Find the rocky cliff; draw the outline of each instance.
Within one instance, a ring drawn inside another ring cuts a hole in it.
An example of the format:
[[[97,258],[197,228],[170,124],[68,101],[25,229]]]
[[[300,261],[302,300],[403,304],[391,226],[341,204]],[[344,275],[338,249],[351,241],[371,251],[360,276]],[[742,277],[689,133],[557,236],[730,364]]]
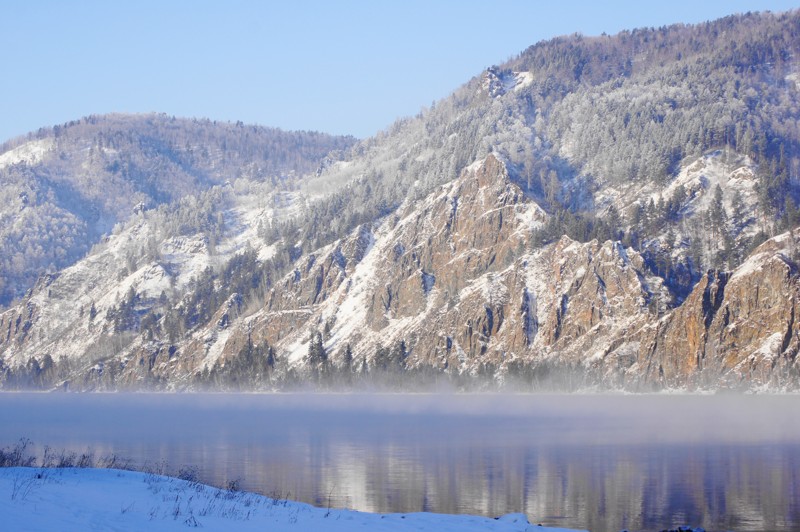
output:
[[[400,349],[395,369],[542,387],[625,389],[637,391],[664,389],[795,389],[797,385],[798,328],[795,319],[798,298],[797,235],[787,233],[766,242],[734,272],[709,271],[679,306],[661,278],[652,274],[640,254],[616,241],[579,243],[565,236],[543,248],[532,245],[534,235],[549,216],[510,179],[505,164],[494,154],[468,167],[458,179],[418,201],[409,201],[394,214],[362,226],[346,238],[298,259],[289,273],[277,280],[258,308],[244,309],[241,294],[230,295],[207,322],[176,342],[140,337],[114,346],[109,324],[88,315],[73,322],[55,318],[71,298],[62,293],[72,274],[43,280],[24,302],[0,315],[0,348],[8,365],[40,360],[43,353],[72,364],[52,369],[70,386],[83,389],[156,387],[171,389],[194,389],[206,378],[269,345],[273,357],[265,368],[272,386],[288,377],[307,380],[315,362],[308,357],[316,340],[329,371],[363,372],[386,366],[385,353]],[[163,278],[149,281],[149,298],[169,282],[163,272],[144,268],[137,275]],[[96,294],[98,309],[111,308],[113,299]]]
[[[640,351],[638,377],[654,386],[707,388],[721,386],[736,389],[797,389],[799,381],[797,361],[799,329],[795,319],[798,309],[798,236],[796,232],[789,232],[772,239],[757,248],[744,264],[732,272],[708,271],[683,304],[653,326]]]
[[[694,26],[678,25],[592,38],[577,35],[538,43],[502,65],[490,67],[439,102],[363,141],[161,117],[86,119],[0,147],[0,197],[10,207],[0,214],[0,241],[5,233],[0,271],[0,351],[0,385],[7,388],[141,389],[276,389],[299,386],[509,386],[524,389],[797,389],[797,233],[800,222],[799,138],[796,123],[800,12],[748,14]],[[34,206],[41,209],[47,223],[28,223]]]

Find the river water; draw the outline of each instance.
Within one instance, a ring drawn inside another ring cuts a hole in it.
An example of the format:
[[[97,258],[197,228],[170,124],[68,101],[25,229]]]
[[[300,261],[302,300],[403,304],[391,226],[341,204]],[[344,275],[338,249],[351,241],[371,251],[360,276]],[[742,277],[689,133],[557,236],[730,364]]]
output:
[[[222,486],[237,479],[241,488],[319,505],[382,512],[428,511],[496,516],[512,512],[525,512],[532,523],[594,530],[660,530],[670,526],[691,525],[713,530],[800,530],[800,396],[568,395],[421,395],[279,394],[273,395],[199,394],[0,394],[0,447],[11,446],[23,436],[33,441],[35,453],[42,454],[44,446],[78,452],[90,450],[98,457],[114,454],[130,460],[134,467],[174,471],[195,467],[201,481]]]

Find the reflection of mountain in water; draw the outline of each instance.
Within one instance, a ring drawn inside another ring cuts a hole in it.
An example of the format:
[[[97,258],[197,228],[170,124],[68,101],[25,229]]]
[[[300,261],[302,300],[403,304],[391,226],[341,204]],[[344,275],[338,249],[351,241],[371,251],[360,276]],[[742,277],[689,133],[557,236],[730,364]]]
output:
[[[131,458],[136,466],[153,468],[166,461],[172,469],[197,465],[201,480],[219,485],[240,478],[241,488],[327,506],[386,512],[429,511],[493,516],[522,511],[535,523],[594,530],[650,530],[692,523],[713,530],[793,530],[800,526],[800,503],[792,494],[800,472],[800,429],[793,397],[668,396],[278,395],[169,395],[105,396],[101,403],[95,396],[0,394],[0,446],[12,443],[23,433],[39,444],[82,451],[90,446],[98,456],[112,453]]]

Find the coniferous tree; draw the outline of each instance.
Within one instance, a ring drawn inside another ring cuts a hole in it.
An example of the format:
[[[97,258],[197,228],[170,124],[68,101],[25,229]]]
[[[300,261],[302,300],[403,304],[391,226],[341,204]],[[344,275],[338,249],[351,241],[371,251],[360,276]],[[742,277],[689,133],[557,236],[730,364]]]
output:
[[[727,215],[723,203],[723,195],[722,190],[719,184],[717,184],[714,189],[713,198],[708,213],[709,220],[713,235],[721,240],[724,239],[725,227],[727,220]]]

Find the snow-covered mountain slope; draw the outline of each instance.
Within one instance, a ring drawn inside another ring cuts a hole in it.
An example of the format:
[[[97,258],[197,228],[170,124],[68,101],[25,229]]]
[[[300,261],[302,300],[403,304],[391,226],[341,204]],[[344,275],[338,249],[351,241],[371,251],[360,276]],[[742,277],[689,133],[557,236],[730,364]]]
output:
[[[156,131],[182,142],[118,141],[101,135],[85,147],[92,158],[67,156],[64,172],[104,170],[132,202],[149,172],[130,172],[125,152],[148,169],[156,169],[166,148],[181,200],[122,206],[137,211],[84,259],[67,268],[54,261],[53,272],[0,316],[0,354],[4,387],[32,387],[197,389],[203,387],[255,389],[401,381],[400,385],[463,384],[472,379],[532,386],[654,388],[797,387],[794,298],[797,282],[794,229],[800,224],[800,134],[796,121],[800,12],[748,14],[696,26],[679,25],[590,38],[575,35],[537,44],[503,65],[491,67],[436,104],[358,143],[337,139],[269,145],[281,154],[246,148],[250,128],[228,124],[218,136],[209,124],[192,124],[211,139],[190,143],[170,119],[156,120]],[[29,161],[47,160],[61,149],[54,129],[55,149],[7,145],[9,175],[24,184]],[[65,232],[41,230],[66,242],[106,218],[59,210]],[[6,227],[24,227],[34,193],[8,188]],[[13,251],[1,258],[32,277],[41,270],[25,270],[26,255]],[[340,147],[336,153],[315,159],[323,145]],[[160,181],[146,190],[167,194]],[[184,172],[186,159],[202,172]],[[79,196],[92,187],[80,179]],[[273,180],[267,167],[284,171]]]
[[[54,278],[45,278],[24,303],[0,316],[0,346],[6,366],[22,366],[48,353],[50,378],[79,388],[161,386],[179,390],[206,385],[210,371],[235,366],[257,346],[272,346],[274,359],[256,386],[273,386],[293,375],[314,375],[321,361],[308,359],[314,342],[319,342],[326,366],[350,373],[394,369],[477,376],[508,382],[525,375],[545,386],[596,386],[641,389],[690,386],[717,386],[707,367],[729,374],[726,384],[741,386],[742,359],[748,358],[761,376],[752,385],[793,386],[770,365],[775,356],[784,356],[792,367],[797,344],[792,342],[794,297],[797,282],[788,235],[769,242],[731,276],[740,295],[723,306],[747,306],[746,323],[765,319],[772,325],[751,331],[745,348],[729,317],[724,329],[738,348],[715,362],[716,340],[706,332],[713,322],[704,280],[678,309],[663,280],[649,272],[641,255],[616,241],[580,243],[566,237],[540,249],[533,246],[533,235],[549,218],[510,178],[505,163],[493,155],[466,168],[461,177],[420,200],[408,202],[393,215],[357,229],[350,236],[296,260],[292,270],[263,295],[264,305],[243,308],[242,294],[234,293],[210,310],[211,317],[174,340],[117,328],[115,314],[127,298],[138,309],[157,308],[164,296],[193,290],[198,275],[246,251],[265,261],[276,249],[257,237],[257,222],[276,216],[275,210],[260,208],[256,197],[237,197],[224,213],[226,231],[211,250],[204,234],[161,239],[155,260],[126,266],[125,251],[147,246],[154,238],[155,216],[143,213],[84,260]],[[747,291],[767,283],[785,298],[750,309]],[[682,340],[686,327],[695,322],[702,323],[698,339]],[[785,265],[785,274],[765,275],[770,270],[754,264],[777,262]],[[680,361],[708,352],[709,361],[688,366]],[[772,338],[781,333],[781,345],[772,350]],[[726,278],[728,274],[709,274],[708,278]]]
[[[616,241],[579,243],[567,237],[540,249],[532,246],[533,233],[549,216],[510,180],[504,163],[494,156],[468,167],[459,179],[420,200],[406,204],[395,215],[356,230],[349,237],[298,259],[290,272],[265,293],[263,306],[243,308],[240,293],[224,299],[209,320],[172,342],[138,333],[114,334],[109,315],[129,290],[141,305],[155,304],[159,292],[192,285],[186,278],[250,245],[255,214],[239,206],[226,214],[251,224],[229,223],[236,231],[218,243],[214,260],[202,239],[185,238],[166,240],[161,249],[184,249],[183,253],[164,253],[162,260],[139,267],[119,281],[105,285],[87,272],[103,271],[119,260],[119,243],[146,232],[146,217],[110,239],[104,250],[36,289],[25,304],[0,316],[6,339],[0,344],[6,364],[23,364],[46,351],[71,362],[59,368],[61,380],[77,388],[160,386],[172,389],[191,389],[208,384],[209,375],[240,364],[259,346],[271,346],[274,358],[253,386],[279,386],[288,379],[309,378],[321,371],[355,373],[395,370],[478,377],[509,383],[523,377],[549,387],[602,386],[639,390],[666,387],[715,387],[721,382],[708,377],[711,368],[725,375],[725,386],[796,386],[790,376],[795,352],[793,309],[798,282],[788,235],[770,241],[730,277],[737,296],[710,295],[704,280],[678,308],[663,280],[649,272],[641,255]],[[68,295],[73,289],[95,295],[95,318],[74,311]],[[744,358],[761,377],[748,380],[742,370]],[[273,250],[262,242],[252,253],[266,258]],[[722,332],[709,334],[714,327],[723,327],[729,346],[718,347]],[[311,360],[312,344],[319,341],[323,359]],[[715,315],[746,315],[714,325]],[[748,295],[754,286],[761,286],[757,303]],[[785,358],[784,366],[774,369],[775,356]],[[683,363],[699,354],[706,363]],[[729,275],[712,273],[707,278],[726,279]],[[784,270],[760,266],[784,263]],[[762,323],[755,330],[746,323]],[[764,300],[774,291],[776,300]],[[177,272],[172,283],[168,271]]]
[[[23,365],[32,357],[39,360],[46,355],[53,359],[75,361],[91,366],[141,343],[134,333],[119,329],[115,313],[131,294],[135,294],[135,302],[131,301],[133,314],[140,316],[193,289],[193,283],[207,271],[217,269],[236,255],[249,252],[259,261],[269,260],[275,254],[275,245],[268,245],[259,235],[264,223],[290,215],[295,206],[281,193],[268,193],[269,188],[260,184],[236,182],[243,191],[236,193],[231,186],[213,188],[199,198],[193,196],[182,200],[177,208],[138,212],[126,225],[94,247],[88,256],[57,274],[42,277],[22,303],[0,315],[4,333],[3,357],[6,364]],[[213,211],[219,220],[218,230],[211,235],[201,228],[173,226],[187,215]],[[277,194],[285,197],[279,202],[272,199]]]
[[[355,139],[304,132],[287,133],[276,129],[177,118],[153,114],[92,116],[5,143],[0,148],[0,242],[3,252],[0,262],[0,306],[25,293],[42,273],[53,273],[74,263],[117,224],[125,222],[138,211],[172,203],[239,179],[272,184],[273,188],[291,185],[301,176],[317,169],[323,159],[334,151],[348,148]]]
[[[373,366],[378,346],[390,347],[403,342],[411,355],[407,363],[413,367],[424,365],[471,373],[489,365],[504,369],[512,361],[544,357],[557,342],[575,341],[586,333],[595,336],[614,319],[629,320],[646,311],[652,299],[662,310],[670,299],[660,280],[646,275],[641,258],[616,244],[578,243],[566,238],[542,250],[531,251],[531,234],[548,216],[510,181],[504,165],[492,155],[486,161],[468,168],[460,179],[418,203],[401,210],[396,219],[385,221],[373,232],[360,238],[367,243],[365,256],[352,268],[326,270],[325,266],[336,251],[298,271],[277,290],[281,300],[269,310],[283,316],[289,310],[306,310],[305,325],[276,344],[290,353],[291,360],[300,360],[308,350],[308,337],[321,324],[330,324],[325,349],[332,353],[341,352],[347,344]],[[326,288],[312,298],[304,297],[310,285]],[[265,311],[263,321],[273,322],[273,313]],[[564,313],[569,312],[576,317],[565,324]]]
[[[639,254],[616,243],[578,243],[566,237],[543,249],[531,250],[532,233],[548,216],[510,181],[504,165],[493,156],[468,168],[459,180],[419,202],[400,210],[396,218],[385,221],[370,232],[363,229],[349,241],[309,260],[277,287],[266,308],[245,325],[248,331],[262,331],[263,338],[287,353],[291,363],[303,365],[314,331],[326,328],[324,347],[336,364],[352,364],[356,367],[380,367],[381,346],[391,350],[403,344],[405,366],[514,379],[521,367],[570,366],[601,366],[591,378],[614,386],[616,376],[605,374],[618,366],[620,341],[646,325],[648,319],[668,310],[672,299],[662,280],[648,273]],[[343,360],[349,345],[355,361]],[[358,254],[342,254],[343,249],[359,250]]]
[[[54,139],[50,138],[46,138],[38,140],[32,140],[24,143],[3,153],[0,156],[0,168],[4,168],[15,164],[24,163],[30,165],[41,161],[47,153],[54,149],[55,145]]]

